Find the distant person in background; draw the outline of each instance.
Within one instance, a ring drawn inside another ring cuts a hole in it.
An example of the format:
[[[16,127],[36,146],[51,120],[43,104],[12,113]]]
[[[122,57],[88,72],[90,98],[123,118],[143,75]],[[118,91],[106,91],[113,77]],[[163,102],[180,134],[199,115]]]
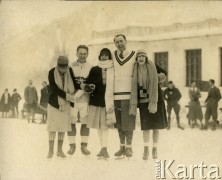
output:
[[[165,89],[163,93],[164,97],[164,98],[167,102],[167,106],[168,120],[168,129],[170,129],[171,125],[171,112],[173,108],[176,115],[177,125],[178,128],[184,130],[184,129],[180,124],[180,118],[179,114],[180,112],[180,108],[179,101],[181,98],[182,97],[180,92],[178,88],[176,88],[172,81],[169,81],[168,84],[168,88]]]
[[[7,118],[8,117],[8,113],[10,109],[11,103],[11,97],[8,91],[8,89],[5,89],[4,93],[3,93],[1,98],[2,110],[2,116],[3,118]]]
[[[193,128],[196,123],[196,120],[199,119],[201,123],[201,127],[202,127],[202,123],[203,115],[199,99],[201,96],[200,90],[196,87],[196,83],[194,81],[191,85],[191,88],[189,90],[189,96],[190,100],[189,105],[189,110],[188,117],[191,121],[191,128]]]
[[[32,116],[32,123],[35,123],[34,119],[38,101],[38,96],[36,88],[33,85],[33,81],[31,80],[29,80],[29,84],[25,89],[24,94],[25,102],[27,106],[27,110],[28,112],[27,116],[28,120],[28,123],[30,123],[30,116]]]
[[[40,107],[45,109],[46,111],[48,104],[49,95],[48,93],[47,82],[45,81],[42,83],[43,87],[41,90],[40,105]],[[43,118],[41,123],[46,124],[47,116],[46,112],[45,114],[44,112],[42,115],[42,119]]]
[[[219,88],[218,88],[214,85],[215,83],[216,82],[212,79],[210,79],[209,82],[210,87],[208,91],[208,95],[206,100],[205,101],[206,106],[205,119],[205,125],[203,129],[207,130],[208,126],[208,122],[209,122],[211,115],[213,119],[213,123],[212,130],[216,130],[216,127],[218,115],[217,108],[218,110],[218,103],[221,98],[221,94]]]
[[[19,102],[21,99],[21,97],[19,93],[18,94],[16,87],[13,91],[12,98],[11,96],[12,111],[12,116],[13,118],[17,117],[18,119],[19,113],[18,107],[19,103]]]

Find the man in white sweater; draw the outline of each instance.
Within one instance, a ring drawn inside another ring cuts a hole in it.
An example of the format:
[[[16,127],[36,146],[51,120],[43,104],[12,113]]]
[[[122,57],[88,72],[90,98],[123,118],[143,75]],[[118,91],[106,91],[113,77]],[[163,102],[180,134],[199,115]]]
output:
[[[115,154],[115,156],[119,156],[126,155],[126,157],[131,157],[132,155],[132,147],[131,147],[133,135],[133,130],[135,130],[135,116],[131,115],[129,115],[130,97],[131,87],[131,82],[133,70],[133,67],[135,63],[135,51],[126,49],[127,42],[126,38],[123,34],[119,34],[114,37],[114,41],[115,45],[117,48],[117,50],[115,50],[113,55],[114,63],[115,78],[114,83],[114,97],[115,113],[117,122],[116,122],[115,126],[118,130],[120,141],[120,149]]]
[[[70,147],[68,154],[73,155],[76,149],[76,136],[77,132],[76,127],[76,122],[79,120],[81,124],[80,134],[81,136],[81,151],[84,155],[88,155],[91,153],[90,152],[87,148],[89,133],[89,128],[87,128],[88,112],[89,94],[85,92],[81,89],[81,86],[86,80],[92,67],[86,60],[88,56],[88,47],[85,45],[79,45],[77,48],[77,61],[72,63],[71,67],[74,73],[75,80],[75,84],[76,92],[74,96],[75,97],[75,101],[74,108],[72,108],[71,113],[71,118],[72,122],[71,123],[72,131],[68,132],[68,136]]]

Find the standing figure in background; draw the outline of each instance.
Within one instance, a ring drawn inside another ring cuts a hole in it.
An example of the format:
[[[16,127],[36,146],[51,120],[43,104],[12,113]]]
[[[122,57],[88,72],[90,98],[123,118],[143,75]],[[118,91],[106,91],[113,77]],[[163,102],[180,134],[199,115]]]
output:
[[[48,109],[48,114],[47,129],[49,133],[49,150],[47,158],[52,158],[54,153],[54,143],[56,135],[56,131],[58,133],[58,137],[57,156],[63,158],[67,157],[66,156],[63,152],[62,147],[65,133],[71,130],[71,121],[70,110],[71,106],[74,106],[74,103],[71,102],[75,91],[74,78],[74,76],[72,70],[68,65],[69,62],[67,57],[63,56],[59,56],[56,67],[51,69],[49,72],[48,76],[50,92],[49,97],[49,101],[47,111]]]
[[[203,115],[199,99],[201,96],[201,94],[199,88],[196,87],[196,83],[194,81],[191,85],[191,88],[189,90],[189,96],[190,100],[189,105],[189,110],[188,117],[191,121],[191,128],[193,128],[196,123],[197,119],[199,119],[201,123],[201,127],[203,126],[202,123]]]
[[[24,94],[25,102],[27,106],[27,110],[28,112],[27,116],[28,120],[28,123],[30,123],[30,116],[32,116],[32,123],[35,123],[34,119],[35,117],[35,113],[38,103],[38,96],[36,88],[33,85],[33,81],[31,80],[29,80],[29,84],[25,89]]]
[[[79,45],[77,48],[77,52],[76,54],[78,58],[77,61],[72,63],[71,67],[74,73],[75,77],[75,83],[77,84],[75,98],[75,104],[74,108],[71,108],[72,123],[71,128],[72,126],[72,130],[68,132],[68,136],[70,148],[68,152],[69,155],[73,155],[75,153],[76,147],[76,133],[77,135],[76,124],[79,120],[81,124],[80,134],[81,138],[81,150],[82,154],[87,155],[91,154],[90,153],[90,152],[87,148],[89,135],[90,131],[87,127],[88,113],[89,93],[85,92],[81,89],[82,86],[85,82],[88,76],[92,66],[88,63],[87,64],[88,51],[88,47],[85,45]]]
[[[3,93],[1,98],[2,110],[2,116],[3,118],[7,118],[8,117],[8,113],[10,109],[11,103],[11,97],[8,91],[8,89],[5,89],[4,93]]]
[[[16,87],[13,91],[12,98],[11,96],[12,111],[12,116],[13,118],[17,117],[18,119],[19,113],[18,107],[19,103],[19,102],[21,99],[21,97],[19,93],[18,94]]]
[[[127,49],[127,40],[124,34],[119,34],[114,37],[114,43],[117,49],[114,52],[113,58],[114,66],[114,104],[115,108],[116,122],[115,126],[118,130],[120,142],[120,149],[114,155],[118,157],[125,155],[128,157],[132,157],[132,146],[133,132],[135,129],[135,125],[136,115],[129,115],[130,100],[131,92],[131,82],[134,64],[135,64],[135,58],[136,52],[132,50]]]
[[[48,105],[48,101],[49,97],[48,90],[47,86],[48,86],[45,80],[43,83],[42,82],[43,88],[41,90],[40,105],[40,106],[46,110]],[[47,118],[47,113],[43,113],[42,116],[43,117],[42,122],[44,124],[46,124]]]
[[[208,126],[208,122],[209,122],[211,115],[213,119],[213,123],[212,130],[216,130],[216,127],[218,115],[217,109],[218,111],[218,103],[221,98],[221,94],[219,88],[218,88],[214,85],[215,83],[216,82],[212,79],[210,79],[209,82],[210,87],[208,91],[208,95],[206,100],[205,101],[206,106],[205,119],[205,125],[203,129],[207,130]]]
[[[90,85],[94,85],[95,87],[94,91],[90,94],[89,109],[89,114],[88,118],[87,127],[97,129],[100,141],[101,149],[97,156],[104,158],[110,158],[107,150],[108,142],[108,128],[114,125],[115,121],[114,108],[114,98],[113,94],[114,84],[114,74],[113,63],[111,53],[109,49],[103,48],[100,52],[98,66],[93,67],[90,72],[89,76],[87,79],[86,84]]]
[[[148,60],[148,56],[144,50],[138,50],[136,55],[136,59],[137,63],[135,63],[134,68],[132,79],[132,87],[130,105],[130,114],[137,115],[137,107],[139,107],[140,114],[141,130],[143,131],[144,151],[143,156],[143,160],[147,160],[149,156],[149,148],[150,132],[152,129],[153,137],[152,135],[153,141],[152,156],[154,160],[158,158],[157,148],[159,139],[159,129],[165,129],[167,126],[167,120],[166,111],[165,107],[164,100],[161,89],[158,83],[166,79],[166,71],[155,65],[152,61]]]
[[[164,98],[167,102],[167,106],[168,120],[168,129],[170,129],[171,125],[171,112],[173,108],[175,113],[176,114],[177,126],[180,129],[184,130],[184,129],[180,124],[180,115],[179,117],[180,109],[179,101],[181,98],[181,94],[178,88],[176,88],[172,81],[169,81],[168,84],[168,88],[165,89],[163,93],[164,97]]]

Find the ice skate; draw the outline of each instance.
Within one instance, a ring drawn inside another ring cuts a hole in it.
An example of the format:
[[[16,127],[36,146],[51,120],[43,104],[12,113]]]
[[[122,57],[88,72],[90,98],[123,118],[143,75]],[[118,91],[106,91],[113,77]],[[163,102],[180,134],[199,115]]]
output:
[[[209,128],[207,127],[209,126],[205,125],[201,127],[201,130],[207,130]]]
[[[128,161],[131,156],[132,158],[132,152],[131,148],[126,148],[125,154],[128,159]]]
[[[99,160],[104,159],[105,160],[109,160],[107,159],[111,157],[109,155],[107,149],[108,148],[103,147],[105,148],[102,148],[99,154],[97,155]],[[98,155],[99,155],[99,156],[98,157]]]
[[[212,127],[212,131],[215,131],[216,130],[216,126],[215,123]]]
[[[101,157],[103,154],[103,147],[97,155],[97,157]]]
[[[103,150],[102,157],[106,159],[110,158],[109,154],[108,153],[107,148],[103,148]]]
[[[49,141],[49,151],[47,157],[49,159],[51,159],[53,157],[54,151],[53,153],[54,149],[54,141]]]
[[[178,128],[182,130],[184,130],[184,128],[180,125],[178,125]]]
[[[149,147],[147,146],[145,147],[144,147],[143,160],[147,161],[149,156]]]
[[[116,158],[116,160],[125,158],[125,146],[121,146],[119,150],[114,154],[116,156],[115,160]]]
[[[70,148],[68,152],[67,153],[67,154],[72,155],[75,153],[76,149],[76,145],[74,144],[70,144]]]
[[[64,151],[58,151],[57,154],[57,156],[62,158],[66,158],[66,155],[62,152]]]
[[[66,158],[66,156],[63,152],[62,150],[63,140],[58,140],[58,145],[57,156],[62,158]]]
[[[51,159],[53,157],[53,153],[51,152],[49,152],[47,156],[48,159]]]
[[[81,149],[82,154],[87,156],[91,154],[89,150],[88,150],[86,146],[82,146]]]

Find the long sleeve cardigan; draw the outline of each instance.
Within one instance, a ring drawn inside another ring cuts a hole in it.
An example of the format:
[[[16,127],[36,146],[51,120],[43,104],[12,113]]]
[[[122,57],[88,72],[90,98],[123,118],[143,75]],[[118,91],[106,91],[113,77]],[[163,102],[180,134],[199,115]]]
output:
[[[50,70],[48,74],[49,86],[48,85],[49,89],[49,101],[48,103],[52,106],[58,109],[59,109],[58,96],[64,99],[66,99],[66,92],[65,92],[58,87],[55,81],[54,72],[55,68],[54,68]],[[71,75],[72,80],[74,84],[75,89],[77,85],[75,83],[75,79],[74,74],[71,68],[69,68],[69,71]],[[70,102],[71,106],[74,107],[74,103]]]
[[[95,89],[90,95],[89,105],[92,105],[100,107],[105,107],[105,95],[106,85],[103,84],[102,73],[102,68],[96,66],[92,68],[86,81],[87,84],[93,84],[95,85]]]

